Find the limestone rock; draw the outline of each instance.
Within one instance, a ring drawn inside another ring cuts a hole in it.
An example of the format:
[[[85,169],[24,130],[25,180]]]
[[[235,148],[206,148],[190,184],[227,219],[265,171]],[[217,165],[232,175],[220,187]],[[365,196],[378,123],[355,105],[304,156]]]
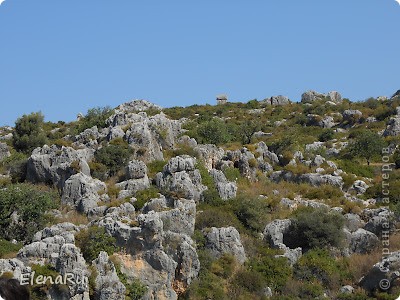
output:
[[[226,227],[218,228],[212,227],[209,232],[206,233],[206,248],[210,250],[212,254],[219,258],[223,253],[233,254],[240,263],[244,263],[246,259],[246,255],[242,244],[240,238],[239,232],[233,227]]]
[[[0,161],[1,161],[5,158],[10,156],[11,154],[9,150],[8,145],[5,143],[1,143],[0,141]]]

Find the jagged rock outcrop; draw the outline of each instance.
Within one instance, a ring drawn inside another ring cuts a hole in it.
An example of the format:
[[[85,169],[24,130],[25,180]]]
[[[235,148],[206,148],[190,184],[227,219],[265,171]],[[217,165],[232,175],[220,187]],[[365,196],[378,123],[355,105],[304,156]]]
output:
[[[9,150],[8,145],[5,143],[1,143],[0,141],[0,161],[1,161],[5,158],[10,156],[11,154]]]
[[[155,180],[156,184],[159,189],[173,193],[179,197],[177,198],[182,198],[200,201],[202,192],[207,189],[201,182],[202,182],[201,176],[199,170],[195,169],[196,159],[186,155],[182,155],[173,158],[164,166],[163,171],[157,174]]]
[[[90,177],[90,169],[87,162],[93,158],[94,150],[88,149],[88,148],[76,150],[70,147],[62,147],[61,149],[54,145],[50,146],[45,145],[41,148],[36,148],[28,160],[27,165],[27,180],[36,183],[51,183],[55,185],[60,189],[64,188],[64,183],[70,176],[80,172]]]
[[[278,164],[279,163],[279,159],[277,155],[269,150],[267,144],[266,146],[265,142],[259,142],[257,146],[256,152],[260,154],[263,160],[269,162],[274,165]]]
[[[229,182],[223,172],[219,170],[213,169],[209,172],[214,181],[215,186],[218,192],[221,199],[226,200],[236,197],[237,187],[236,183],[234,182]]]
[[[127,180],[116,184],[117,187],[120,188],[119,198],[124,198],[128,197],[133,196],[139,191],[147,189],[150,187],[150,183],[149,179],[147,175],[147,168],[144,162],[135,160],[135,161],[130,161],[125,171]]]
[[[168,119],[165,114],[161,112],[152,116],[148,116],[145,111],[150,109],[158,111],[160,108],[146,101],[133,101],[121,105],[116,109],[114,114],[106,121],[109,126],[108,139],[110,140],[116,137],[122,137],[122,126],[125,130],[123,137],[135,151],[135,158],[147,162],[155,160],[163,160],[163,155],[162,150],[167,149],[172,149],[174,146],[178,137],[182,132],[181,126],[183,121]]]
[[[100,201],[100,197],[99,192],[105,192],[107,189],[106,184],[97,179],[95,179],[82,173],[77,174],[73,175],[66,180],[61,201],[63,204],[75,207],[78,211],[86,213],[91,209],[97,207],[97,203]]]
[[[210,144],[207,144],[203,145],[197,145],[194,149],[194,150],[200,159],[200,160],[204,162],[205,167],[209,170],[216,168],[216,167],[220,161],[221,161],[225,154],[223,149],[216,146],[217,145]]]
[[[358,230],[359,228],[363,228],[365,226],[365,222],[363,221],[359,215],[350,213],[348,213],[344,215],[345,222],[345,226],[350,232],[354,232]]]
[[[339,92],[336,91],[332,91],[327,94],[322,94],[312,90],[303,93],[301,97],[301,102],[304,103],[311,103],[318,100],[324,100],[333,102],[334,104],[342,102],[342,97]]]
[[[242,245],[239,233],[234,227],[225,227],[219,228],[214,227],[205,230],[206,243],[205,247],[216,257],[220,257],[221,255],[225,253],[233,255],[237,260],[238,262],[243,263],[246,261],[246,256],[243,245]]]
[[[277,171],[272,173],[270,177],[272,181],[277,182],[284,180],[289,182],[302,183],[307,183],[313,186],[319,186],[323,184],[326,184],[342,188],[343,184],[343,179],[341,176],[329,175],[323,175],[316,173],[308,173],[304,174],[296,175],[289,171]]]
[[[262,101],[260,102],[263,103],[264,103],[268,105],[286,105],[291,103],[291,102],[288,97],[280,95],[276,96],[273,96]]]
[[[115,267],[113,263],[106,252],[101,251],[97,259],[94,260],[92,264],[95,270],[97,275],[95,278],[95,295],[96,299],[101,300],[125,300],[125,296],[126,288],[121,282],[117,275]]]

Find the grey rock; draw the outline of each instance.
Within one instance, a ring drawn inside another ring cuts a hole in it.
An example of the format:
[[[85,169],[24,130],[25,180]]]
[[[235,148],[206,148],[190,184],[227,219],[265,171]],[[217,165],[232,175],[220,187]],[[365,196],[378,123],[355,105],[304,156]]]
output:
[[[107,136],[107,140],[110,141],[117,138],[123,138],[125,135],[125,133],[121,127],[122,126],[114,126],[116,127],[111,127],[109,132]]]
[[[206,248],[209,249],[214,256],[219,257],[225,253],[231,254],[237,258],[238,262],[243,263],[246,261],[246,256],[243,245],[242,245],[239,233],[234,227],[228,227],[218,228],[212,227],[209,232],[206,233]]]
[[[342,97],[340,93],[336,91],[332,91],[327,94],[327,98],[329,98],[332,102],[337,103],[343,102],[342,101]]]
[[[5,143],[1,143],[0,141],[0,161],[1,161],[5,158],[9,157],[11,154],[9,150],[8,145]]]
[[[204,145],[199,145],[193,149],[199,157],[199,159],[203,161],[205,166],[208,170],[211,170],[212,168],[216,168],[217,165],[221,160],[224,157],[225,153],[223,149],[216,146],[212,144],[208,144]]]
[[[93,266],[96,271],[97,275],[95,279],[95,292],[97,299],[102,300],[125,300],[125,296],[126,288],[121,282],[116,272],[115,266],[110,260],[107,253],[103,251],[101,251],[97,259],[93,261]]]
[[[351,232],[354,232],[361,228],[365,226],[365,222],[359,216],[355,214],[354,214],[349,213],[344,215],[345,221],[345,225],[347,229]]]
[[[389,253],[388,252],[382,260],[374,265],[369,271],[360,281],[360,286],[368,291],[372,291],[380,288],[383,283],[388,283],[390,287],[394,285],[394,281],[400,277],[399,271],[400,261],[400,251]]]
[[[61,201],[65,205],[73,206],[79,211],[87,213],[91,209],[96,207],[99,200],[100,202],[100,196],[97,194],[102,191],[105,192],[107,189],[106,184],[97,179],[95,179],[82,173],[77,174],[73,175],[66,180]]]
[[[64,187],[64,183],[70,176],[80,172],[86,175],[90,176],[90,169],[87,162],[92,159],[94,151],[89,149],[82,149],[76,150],[70,147],[63,147],[60,149],[54,145],[50,147],[46,145],[41,148],[36,148],[28,160],[27,165],[27,180],[36,183],[42,182],[45,183],[52,183],[61,189]]]
[[[152,103],[146,100],[141,99],[137,99],[129,102],[124,103],[117,107],[116,112],[130,113],[131,112],[139,112],[146,111],[150,109],[155,110],[162,110],[162,107]]]
[[[280,248],[280,245],[284,244],[284,235],[287,234],[289,229],[291,225],[291,220],[289,219],[278,219],[273,221],[266,225],[266,226],[263,233],[264,239],[265,240],[269,243],[271,247],[276,248]]]
[[[350,190],[354,190],[357,194],[364,194],[369,187],[369,185],[363,181],[361,180],[356,180],[351,187]]]
[[[344,286],[342,286],[339,291],[340,293],[347,294],[352,294],[354,292],[354,288],[352,286],[348,285]]]
[[[193,171],[195,170],[196,162],[196,158],[194,158],[188,155],[180,155],[182,156],[178,156],[171,158],[169,162],[164,166],[163,171],[165,173],[173,174],[174,173],[184,171]]]
[[[264,103],[268,105],[286,105],[291,103],[291,102],[288,97],[280,95],[276,96],[272,96],[271,98],[263,100],[262,103]]]
[[[179,199],[174,201],[173,208],[159,212],[159,215],[163,223],[163,231],[169,231],[190,236],[193,235],[195,227],[196,205],[194,200]]]
[[[214,181],[214,183],[221,199],[226,200],[236,197],[237,187],[236,183],[234,182],[229,182],[222,171],[214,169],[213,168],[210,172],[210,174]]]
[[[303,93],[301,97],[301,103],[311,103],[315,101],[320,99],[324,99],[325,97],[325,95],[317,92],[315,91],[310,90]]]
[[[8,272],[12,272],[13,274],[13,278],[19,280],[21,279],[21,275],[26,274],[30,274],[31,272],[31,268],[27,266],[20,260],[16,258],[12,258],[14,259],[0,259],[0,277],[3,273]]]
[[[399,136],[400,134],[400,115],[397,115],[397,116],[390,119],[385,130],[383,134],[385,136]]]
[[[343,119],[343,120],[352,121],[355,119],[357,119],[356,120],[362,116],[362,112],[358,110],[352,110],[348,109],[350,110],[346,110],[342,113]]]
[[[363,229],[359,228],[355,232],[351,233],[350,250],[353,253],[358,253],[363,254],[368,253],[375,249],[379,244],[379,240],[377,236],[371,232],[367,231]]]
[[[150,183],[149,179],[146,174],[143,178],[135,179],[130,179],[116,184],[116,188],[117,186],[121,190],[118,197],[120,199],[122,199],[133,196],[139,191],[144,190],[150,188]]]

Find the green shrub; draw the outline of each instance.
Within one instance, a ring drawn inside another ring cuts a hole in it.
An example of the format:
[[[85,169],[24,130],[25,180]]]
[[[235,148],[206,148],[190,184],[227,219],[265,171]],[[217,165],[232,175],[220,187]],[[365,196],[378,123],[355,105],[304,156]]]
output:
[[[76,135],[82,132],[86,129],[96,126],[99,128],[103,128],[106,127],[106,120],[112,115],[113,111],[110,107],[106,106],[108,107],[97,107],[89,109],[84,117],[79,121],[75,124],[74,130],[73,130],[75,135]]]
[[[135,198],[138,200],[133,203],[136,210],[139,210],[143,208],[143,207],[150,199],[159,197],[159,192],[157,188],[153,186],[152,186],[148,189],[139,191],[135,194]]]
[[[31,268],[34,275],[33,283],[34,281],[36,283],[33,286],[29,286],[31,293],[32,300],[39,300],[48,298],[50,288],[52,288],[65,293],[68,292],[68,286],[61,284],[52,284],[51,280],[55,280],[56,276],[62,276],[50,265],[32,265]],[[40,281],[44,280],[44,278],[48,278],[47,279],[44,284],[36,284],[37,281],[39,276],[41,279]]]
[[[20,243],[15,244],[10,242],[6,240],[0,239],[0,259],[4,258],[5,256],[10,254],[17,253],[19,250],[23,245]]]
[[[154,178],[157,173],[162,172],[163,168],[167,163],[166,161],[162,160],[156,160],[147,164],[148,175],[150,178]]]
[[[45,227],[50,220],[50,218],[46,213],[46,211],[59,207],[59,196],[57,192],[41,187],[34,186],[29,184],[12,184],[3,189],[0,189],[0,235],[7,240],[15,239],[19,241],[30,241],[35,233]],[[17,222],[13,221],[13,216],[18,218]]]
[[[107,166],[101,163],[92,161],[93,162],[89,162],[89,165],[92,177],[105,181],[107,179],[108,175],[108,171]]]
[[[227,126],[222,120],[216,119],[211,119],[213,120],[206,121],[199,125],[196,130],[196,135],[194,136],[200,143],[207,144],[211,144],[220,145],[228,142],[232,139]]]
[[[27,162],[28,158],[26,154],[19,152],[17,152],[13,151],[11,155],[3,160],[1,164],[5,169],[9,170],[12,180],[12,182],[16,183],[20,182],[24,182],[26,178],[26,172]]]
[[[231,181],[235,181],[241,177],[241,176],[240,172],[238,168],[230,167],[225,169],[224,168],[223,172],[228,180]]]
[[[32,113],[28,115],[24,115],[18,119],[15,123],[15,127],[13,137],[13,145],[16,150],[27,154],[31,153],[36,147],[40,147],[44,145],[47,141],[46,135],[43,131],[43,124],[44,116],[39,112],[35,113]]]
[[[336,259],[329,254],[328,250],[322,249],[314,249],[309,251],[301,257],[294,267],[294,276],[301,281],[313,282],[316,280],[322,284],[325,288],[339,288],[341,284],[350,279],[351,276],[348,270],[348,267],[345,261]]]
[[[287,259],[283,257],[275,257],[277,252],[268,248],[264,247],[259,255],[250,259],[249,263],[249,267],[252,271],[260,274],[265,281],[267,287],[268,285],[272,290],[281,291],[290,277],[292,276],[292,271]]]
[[[203,209],[199,208],[200,211],[196,217],[196,221],[195,228],[201,230],[205,228],[214,227],[225,227],[232,226],[239,230],[240,230],[241,226],[240,222],[232,211],[226,210],[226,206],[216,207],[207,206]]]
[[[104,228],[102,227],[93,226],[85,230],[82,230],[76,234],[75,238],[76,244],[81,250],[82,254],[86,261],[90,262],[97,258],[100,252],[103,251],[107,252],[110,255],[117,251],[116,242],[115,238],[111,236],[106,233]]]
[[[356,136],[354,141],[349,144],[346,150],[350,157],[358,157],[365,158],[369,166],[371,161],[375,157],[380,155],[382,150],[385,146],[385,141],[377,133],[367,130],[358,132]]]
[[[307,207],[298,209],[292,219],[292,223],[285,244],[291,248],[301,247],[305,250],[316,248],[323,248],[331,246],[337,247],[341,246],[342,241],[344,237],[342,230],[344,223],[344,219],[342,215],[335,212],[331,212],[324,208],[320,208],[314,209]]]
[[[341,159],[343,160],[338,161],[338,167],[347,173],[353,174],[357,176],[364,177],[373,178],[374,176],[374,168],[370,166],[364,165],[359,162],[355,161],[357,160]]]
[[[115,175],[119,170],[126,166],[130,158],[133,153],[132,149],[126,142],[122,141],[117,142],[116,139],[112,141],[114,142],[108,145],[103,147],[96,151],[94,155],[96,162],[105,165],[109,170],[111,176]]]
[[[264,198],[259,197],[251,198],[244,196],[240,196],[236,198],[229,201],[234,213],[238,219],[244,226],[252,231],[257,232],[262,232],[265,226],[268,222],[270,217],[269,215],[271,211],[270,203]]]
[[[333,129],[326,129],[318,136],[318,140],[322,142],[326,142],[332,140],[334,136],[334,134],[335,134]]]

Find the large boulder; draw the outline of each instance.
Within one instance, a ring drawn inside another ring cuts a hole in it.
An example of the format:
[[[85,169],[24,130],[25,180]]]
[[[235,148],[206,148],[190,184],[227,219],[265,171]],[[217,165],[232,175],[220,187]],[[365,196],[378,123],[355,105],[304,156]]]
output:
[[[145,163],[141,161],[136,161],[131,161],[129,162],[127,167],[126,168],[126,175],[127,179],[137,179],[144,178],[147,174],[147,167]]]
[[[356,232],[351,233],[351,237],[349,249],[350,249],[351,253],[355,253],[364,254],[368,253],[377,248],[379,244],[379,238],[374,234],[361,228],[360,228],[355,231]]]
[[[209,172],[214,181],[214,183],[221,199],[226,200],[236,197],[237,187],[236,183],[234,182],[229,182],[223,172],[219,170],[213,169]]]
[[[125,170],[127,180],[116,184],[116,186],[120,189],[119,198],[124,198],[133,196],[139,191],[147,189],[150,187],[150,183],[149,179],[147,175],[147,167],[144,162],[135,160],[130,162],[129,163]]]
[[[280,245],[284,244],[284,237],[288,232],[291,225],[291,220],[289,219],[278,219],[273,221],[266,225],[266,226],[263,233],[264,239],[268,242],[271,247],[276,248],[280,248]]]
[[[217,145],[210,144],[206,144],[204,145],[197,145],[194,149],[194,150],[198,156],[204,163],[205,167],[209,170],[216,167],[217,165],[221,160],[224,156],[225,153],[223,149],[216,146]]]
[[[8,273],[12,273],[14,278],[18,280],[20,280],[26,276],[31,274],[31,268],[27,266],[20,260],[16,258],[12,258],[14,259],[0,259],[0,276],[7,272]]]
[[[77,174],[73,175],[67,180],[66,180],[61,201],[63,204],[75,207],[79,211],[87,213],[91,209],[97,206],[97,204],[100,200],[99,192],[105,192],[107,189],[106,184],[97,179],[95,179],[82,173]]]
[[[246,260],[246,256],[243,245],[242,245],[239,233],[234,227],[228,227],[218,228],[212,227],[211,229],[207,230],[206,235],[206,248],[210,250],[215,257],[219,257],[223,254],[227,253],[233,255],[240,263],[244,263]]]
[[[55,185],[60,189],[64,188],[64,183],[70,176],[81,172],[86,175],[90,176],[90,169],[87,162],[93,158],[94,150],[86,149],[88,148],[76,150],[70,147],[62,147],[61,149],[54,145],[50,146],[45,145],[41,148],[36,148],[28,160],[27,165],[27,180],[36,183],[42,182],[43,183],[51,183]]]

